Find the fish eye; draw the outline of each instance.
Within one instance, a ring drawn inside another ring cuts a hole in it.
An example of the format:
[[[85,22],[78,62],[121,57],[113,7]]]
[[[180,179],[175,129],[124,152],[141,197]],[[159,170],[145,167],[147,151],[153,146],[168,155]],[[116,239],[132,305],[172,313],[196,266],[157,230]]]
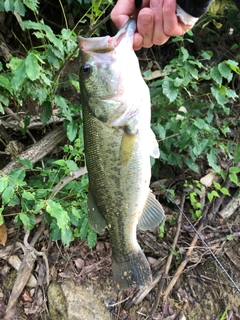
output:
[[[86,63],[86,64],[81,66],[80,71],[83,76],[89,76],[91,74],[92,70],[92,68],[90,64]]]

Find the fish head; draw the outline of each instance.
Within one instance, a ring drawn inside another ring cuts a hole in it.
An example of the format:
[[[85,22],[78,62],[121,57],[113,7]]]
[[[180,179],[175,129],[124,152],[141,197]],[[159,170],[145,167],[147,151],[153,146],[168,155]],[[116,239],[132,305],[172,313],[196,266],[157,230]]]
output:
[[[90,112],[95,116],[104,122],[113,121],[113,117],[117,118],[126,112],[126,92],[129,92],[133,85],[137,85],[134,81],[134,77],[139,78],[139,66],[137,58],[133,50],[133,45],[134,35],[136,28],[136,21],[130,18],[120,31],[113,37],[108,36],[100,37],[86,38],[79,36],[78,41],[80,50],[79,55],[80,68],[79,74],[81,95],[87,105]]]

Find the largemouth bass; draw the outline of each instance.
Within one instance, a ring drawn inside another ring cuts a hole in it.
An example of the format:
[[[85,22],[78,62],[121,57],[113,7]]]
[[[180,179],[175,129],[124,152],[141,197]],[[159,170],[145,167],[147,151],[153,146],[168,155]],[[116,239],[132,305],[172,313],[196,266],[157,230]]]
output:
[[[149,189],[149,184],[151,175],[150,156],[159,157],[159,151],[157,141],[150,127],[150,99],[149,90],[141,75],[138,60],[132,48],[136,22],[131,18],[115,36],[89,38],[77,37],[80,49],[80,88],[82,101],[85,152],[89,178],[88,207],[88,217],[90,226],[98,233],[102,233],[106,226],[109,232],[112,248],[112,268],[114,278],[119,288],[139,287],[145,286],[151,282],[152,278],[150,266],[137,241],[136,232],[137,226],[144,230],[151,229],[161,223],[164,216],[163,208]]]

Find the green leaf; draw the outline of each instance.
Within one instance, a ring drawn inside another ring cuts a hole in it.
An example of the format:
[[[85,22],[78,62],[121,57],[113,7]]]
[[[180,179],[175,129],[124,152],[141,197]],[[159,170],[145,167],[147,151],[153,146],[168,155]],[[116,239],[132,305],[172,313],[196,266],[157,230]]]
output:
[[[78,170],[78,166],[76,164],[73,160],[66,160],[65,162],[67,166],[70,170],[70,171],[74,171]]]
[[[194,120],[194,124],[197,128],[202,129],[208,131],[210,131],[210,127],[209,126],[204,119],[198,118]]]
[[[17,169],[13,169],[9,175],[9,176],[13,181],[17,180],[21,180],[23,181],[25,177],[26,173],[23,169],[19,168],[15,168]]]
[[[52,217],[56,219],[57,226],[58,226],[61,231],[61,233],[62,239],[65,244],[69,244],[69,243],[71,240],[72,234],[70,229],[68,225],[70,221],[69,215],[68,215],[67,211],[64,210],[60,203],[58,203],[52,200],[48,200],[46,201],[47,207],[46,205],[46,210]]]
[[[69,121],[72,121],[72,118],[71,113],[68,106],[66,99],[65,100],[62,96],[56,95],[55,97],[55,101],[56,105],[60,107],[62,112],[66,117]]]
[[[210,167],[212,167],[216,172],[220,172],[221,170],[219,166],[217,164],[217,159],[215,151],[212,149],[207,155],[207,159]]]
[[[216,86],[213,85],[211,88],[211,91],[213,95],[216,99],[219,104],[223,106],[228,102],[228,100],[225,96],[223,92],[221,92],[221,89],[216,87]]]
[[[34,81],[39,78],[39,77],[41,73],[41,68],[38,63],[38,59],[37,59],[35,54],[31,53],[30,53],[25,60],[25,70],[27,75],[30,80]]]
[[[47,124],[47,123],[50,119],[52,115],[52,106],[50,101],[47,101],[43,102],[43,103],[41,107],[44,109],[44,113],[41,113],[40,117],[41,121],[44,125]]]
[[[11,83],[7,77],[5,76],[0,75],[0,86],[6,89],[11,93],[12,93],[12,90]]]
[[[22,90],[21,86],[24,81],[27,77],[26,71],[25,68],[25,60],[22,60],[19,64],[14,72],[14,75],[11,82],[13,88],[15,92],[19,92],[17,91]]]
[[[35,214],[39,213],[39,211],[45,207],[45,203],[44,200],[38,200],[35,204],[34,210]],[[36,193],[36,199],[37,197],[37,191]]]
[[[32,193],[27,191],[24,191],[22,194],[22,198],[26,199],[27,200],[31,200],[29,201],[35,200],[35,194],[33,191]]]
[[[22,0],[16,0],[14,4],[15,11],[20,15],[23,16],[25,16],[25,8],[22,2]]]
[[[0,193],[1,193],[5,190],[8,185],[8,177],[4,176],[0,178]]]
[[[230,194],[227,188],[223,187],[219,190],[225,195],[231,196],[230,195]]]
[[[230,173],[229,176],[230,180],[238,186],[240,185],[240,183],[238,177],[236,173]]]
[[[228,64],[224,61],[222,62],[218,65],[218,69],[220,73],[222,76],[222,77],[226,78],[229,83],[232,80],[233,74],[231,69]]]
[[[14,1],[12,0],[5,0],[4,5],[4,9],[5,7],[6,12],[10,12],[8,11],[14,12]]]
[[[231,235],[227,235],[226,238],[228,241],[232,241],[233,240],[233,236]],[[224,319],[225,319],[225,318],[224,317]]]
[[[212,78],[217,84],[221,85],[222,83],[222,74],[221,76],[220,72],[216,66],[212,68],[211,67],[210,74]]]
[[[97,234],[91,229],[88,234],[87,239],[89,248],[91,249],[96,245],[97,239]]]
[[[28,169],[32,169],[33,167],[33,166],[32,162],[28,159],[24,158],[26,159],[21,159],[18,157],[16,157],[16,161],[24,166]]]
[[[240,173],[240,168],[238,167],[230,167],[229,170],[230,173]]]
[[[174,101],[177,97],[179,92],[179,89],[175,87],[173,82],[170,78],[166,76],[163,82],[162,86],[163,94],[169,99],[170,103]]]
[[[85,218],[82,224],[80,231],[80,238],[82,239],[86,238],[88,230],[88,220],[89,219]]]
[[[14,188],[9,186],[6,188],[5,189],[2,194],[2,204],[4,205],[8,204],[11,200],[13,196],[14,192]]]
[[[38,7],[39,1],[37,0],[29,0],[31,1],[27,0],[23,0],[23,2],[27,7],[33,11],[33,12],[38,13]]]
[[[35,225],[36,219],[34,215],[29,213],[22,212],[18,214],[19,218],[20,219],[27,230],[31,230],[33,229]]]
[[[78,131],[78,125],[79,125],[77,121],[73,121],[69,123],[68,122],[67,129],[67,136],[70,141],[73,142],[77,135]]]

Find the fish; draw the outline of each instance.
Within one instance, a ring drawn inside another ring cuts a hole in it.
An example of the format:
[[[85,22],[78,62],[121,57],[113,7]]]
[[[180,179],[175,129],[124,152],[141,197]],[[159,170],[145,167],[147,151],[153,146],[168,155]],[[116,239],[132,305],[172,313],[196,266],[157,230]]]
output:
[[[145,287],[152,281],[151,269],[147,259],[137,241],[137,227],[143,230],[149,230],[160,224],[164,218],[164,209],[149,188],[151,173],[150,156],[158,158],[160,154],[156,138],[150,126],[151,114],[151,106],[149,90],[141,75],[138,58],[132,48],[136,24],[135,19],[129,19],[113,38],[109,36],[86,38],[78,36],[79,54],[79,76],[83,123],[84,147],[89,180],[88,199],[88,218],[89,224],[98,234],[102,234],[106,227],[109,233],[112,251],[112,267],[113,275],[117,288],[122,289]]]

